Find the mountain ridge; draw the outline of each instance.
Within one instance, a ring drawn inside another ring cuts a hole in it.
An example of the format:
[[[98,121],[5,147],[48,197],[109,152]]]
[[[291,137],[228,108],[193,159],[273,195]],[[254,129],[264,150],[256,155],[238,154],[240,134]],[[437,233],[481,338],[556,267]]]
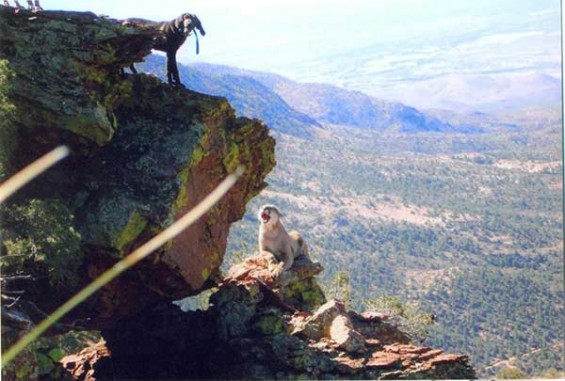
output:
[[[353,91],[327,84],[298,83],[279,75],[253,71],[221,65],[202,63],[196,63],[188,65],[180,65],[179,70],[190,88],[198,91],[226,97],[243,116],[261,118],[275,130],[296,135],[310,136],[314,128],[320,128],[324,125],[341,125],[362,129],[372,129],[382,131],[396,131],[408,133],[427,132],[437,132],[472,133],[483,132],[480,128],[471,128],[466,124],[456,125],[443,121],[436,117],[401,103],[374,98],[359,91]],[[147,58],[142,69],[163,76],[163,57],[152,55]],[[250,97],[248,92],[259,90],[254,96]],[[280,119],[281,114],[286,118],[283,125]],[[275,109],[282,111],[276,116]]]
[[[213,72],[203,75],[197,71],[191,69],[185,65],[179,65],[179,73],[189,88],[202,93],[225,97],[233,105],[238,115],[261,119],[273,129],[292,135],[307,137],[312,135],[313,129],[322,127],[315,119],[292,108],[277,94],[271,91],[264,84],[249,76],[236,76],[238,71],[222,72]],[[142,71],[151,72],[163,78],[165,74],[165,65],[164,57],[154,54],[147,57],[144,63],[137,65]],[[252,95],[251,101],[247,98]]]
[[[320,123],[342,125],[365,129],[374,129],[383,131],[395,128],[402,132],[449,131],[456,131],[455,127],[436,118],[428,116],[416,109],[397,102],[393,102],[371,97],[360,91],[347,90],[330,84],[312,83],[299,83],[279,75],[238,69],[234,72],[241,74],[241,77],[250,76],[260,81],[281,97],[293,108],[314,118]],[[207,73],[213,70],[217,70],[217,66],[208,64],[195,64],[190,66]],[[224,71],[229,71],[230,67],[222,67]]]
[[[274,130],[297,136],[311,136],[317,129],[332,125],[338,125],[358,129],[366,129],[384,132],[416,133],[431,132],[472,134],[485,133],[487,126],[514,128],[511,124],[496,121],[499,119],[508,119],[507,114],[517,112],[524,113],[530,110],[539,110],[543,112],[561,106],[555,102],[543,103],[543,91],[537,95],[540,100],[537,104],[526,100],[521,104],[514,102],[512,107],[505,107],[510,101],[504,99],[505,93],[497,95],[498,102],[496,107],[491,107],[483,111],[465,106],[451,110],[447,107],[437,107],[437,102],[428,103],[436,108],[416,108],[397,101],[378,98],[357,90],[351,90],[325,83],[296,82],[281,75],[209,63],[192,63],[187,65],[179,65],[179,69],[187,81],[188,86],[197,91],[225,97],[233,104],[240,115],[262,119]],[[157,55],[150,55],[141,67],[162,77],[164,76],[164,58]],[[554,86],[555,77],[533,73],[529,76],[524,76],[531,82],[541,75]],[[507,86],[516,91],[516,83],[508,80]],[[457,97],[453,96],[445,104],[457,102]],[[461,78],[457,74],[452,77]],[[493,79],[484,79],[489,82]]]

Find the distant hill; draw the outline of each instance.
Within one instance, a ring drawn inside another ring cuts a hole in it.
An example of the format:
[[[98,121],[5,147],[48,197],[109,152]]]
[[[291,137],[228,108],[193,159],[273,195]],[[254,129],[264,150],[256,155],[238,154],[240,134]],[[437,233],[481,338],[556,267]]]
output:
[[[371,97],[359,91],[352,91],[326,84],[298,83],[279,76],[268,74],[256,74],[250,73],[268,86],[282,97],[289,104],[298,110],[316,118],[320,122],[367,129],[387,130],[393,128],[403,132],[432,131],[453,131],[455,127],[436,118],[425,114],[416,109],[397,102],[391,102]]]
[[[208,64],[194,64],[188,66],[180,65],[181,78],[189,88],[201,92],[226,97],[241,115],[260,118],[272,128],[281,132],[299,136],[311,135],[312,128],[320,128],[324,125],[340,125],[364,129],[371,129],[384,131],[417,132],[435,131],[450,132],[477,132],[463,126],[456,126],[441,120],[436,117],[400,103],[387,101],[371,97],[358,91],[351,91],[334,86],[322,84],[298,83],[274,74],[255,72],[225,66]],[[165,60],[163,56],[151,55],[141,67],[143,71],[150,71],[164,77]]]
[[[528,73],[504,73],[493,75],[487,75],[453,74],[413,83],[388,94],[394,99],[401,99],[407,103],[423,109],[436,108],[448,109],[458,112],[469,112],[478,111],[490,113],[536,107],[550,107],[559,105],[561,101],[561,79],[535,72]]]
[[[311,136],[313,128],[323,127],[313,118],[292,108],[281,97],[259,81],[248,75],[240,74],[237,69],[229,70],[224,69],[222,70],[204,70],[194,66],[179,65],[179,70],[182,81],[189,89],[208,94],[225,97],[236,110],[239,115],[261,119],[272,129],[297,136]],[[138,65],[143,72],[151,72],[164,79],[166,73],[165,57],[158,55],[147,56],[146,62]]]

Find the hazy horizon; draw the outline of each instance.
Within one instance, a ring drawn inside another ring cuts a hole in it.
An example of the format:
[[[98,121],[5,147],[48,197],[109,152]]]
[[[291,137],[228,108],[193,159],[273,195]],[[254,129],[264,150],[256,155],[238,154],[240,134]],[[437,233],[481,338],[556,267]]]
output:
[[[549,0],[517,2],[513,0],[460,0],[456,2],[441,0],[315,0],[311,1],[285,0],[258,1],[194,0],[189,4],[179,0],[170,0],[167,7],[127,0],[108,3],[89,0],[78,3],[67,0],[44,0],[44,9],[87,10],[117,18],[142,17],[157,20],[171,19],[186,11],[198,14],[208,34],[200,40],[200,56],[195,56],[195,38],[190,38],[178,53],[179,62],[188,64],[198,62],[227,65],[244,69],[275,73],[296,81],[327,83],[385,98],[399,100],[413,105],[422,99],[443,103],[442,94],[459,93],[463,100],[471,97],[464,91],[473,91],[477,82],[486,83],[490,77],[503,80],[492,88],[516,91],[503,83],[531,75],[549,76],[561,81],[561,10],[559,0]],[[416,94],[420,89],[437,89],[431,98],[429,93]],[[544,93],[538,89],[523,89],[530,92]],[[556,81],[549,92],[555,93]],[[477,94],[475,98],[492,96]],[[525,82],[537,86],[535,81]]]

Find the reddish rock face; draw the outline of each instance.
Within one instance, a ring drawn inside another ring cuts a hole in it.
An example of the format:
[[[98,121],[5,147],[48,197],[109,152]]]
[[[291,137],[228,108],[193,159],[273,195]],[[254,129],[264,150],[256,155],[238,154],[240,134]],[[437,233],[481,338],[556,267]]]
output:
[[[110,357],[111,353],[103,341],[86,348],[79,353],[75,355],[66,356],[61,363],[64,368],[68,371],[72,379],[78,379],[91,380],[95,379],[95,367],[99,360]]]
[[[137,183],[142,191],[132,195],[125,203],[144,220],[145,226],[124,245],[123,252],[136,247],[173,221],[181,217],[203,199],[232,171],[239,165],[246,167],[244,174],[224,198],[204,216],[138,267],[135,273],[117,280],[113,290],[107,288],[110,304],[97,305],[96,309],[115,319],[116,310],[121,315],[134,313],[151,301],[166,297],[172,300],[195,294],[207,287],[207,282],[216,277],[224,256],[230,225],[242,217],[248,200],[265,187],[264,178],[274,165],[274,141],[268,134],[268,129],[260,122],[236,117],[225,100],[185,92],[172,94],[171,109],[152,110],[140,109],[134,103],[120,108],[117,114],[124,124],[107,151],[110,158],[101,157],[96,160],[109,161],[121,160],[127,167],[134,168],[141,162],[149,162],[152,166],[129,175],[112,168],[110,176],[124,180],[120,187],[127,187]],[[94,196],[100,201],[87,203],[79,212],[83,229],[90,240],[89,245],[105,253],[117,250],[112,240],[99,240],[112,232],[103,231],[105,226],[113,227],[114,218],[99,219],[88,210],[94,205],[113,203],[113,193],[103,193]],[[163,120],[177,114],[178,123],[184,120],[192,121],[183,127],[174,123],[163,126],[163,134],[157,130],[160,122],[152,122],[150,131],[140,126],[140,118],[133,115],[152,112],[150,119]],[[151,80],[137,79],[138,86],[147,86],[137,93],[136,98],[155,92],[168,95],[169,87]],[[141,154],[129,154],[134,145],[145,147]],[[100,267],[100,257],[86,265]],[[128,231],[128,223],[117,231]],[[164,154],[168,150],[175,152],[175,156]],[[135,143],[139,132],[143,140]],[[98,300],[103,301],[105,290]],[[154,158],[163,158],[154,163]],[[182,111],[175,110],[178,105]],[[174,135],[174,141],[168,134]]]
[[[400,365],[402,362],[402,358],[399,354],[384,352],[385,351],[380,351],[372,354],[371,358],[367,361],[367,366],[372,368],[383,369],[394,367]]]
[[[178,217],[182,216],[210,193],[222,177],[229,173],[224,160],[231,156],[234,161],[229,169],[234,170],[236,165],[243,165],[246,169],[243,176],[229,193],[203,218],[198,221],[174,240],[164,259],[174,267],[178,268],[187,284],[195,291],[201,289],[211,274],[215,274],[223,261],[230,225],[243,217],[247,201],[265,187],[264,178],[274,165],[274,140],[269,137],[267,128],[261,122],[242,119],[235,119],[230,111],[221,118],[210,118],[204,121],[209,129],[206,140],[201,148],[204,154],[202,160],[189,170],[184,205],[177,212]],[[237,146],[237,154],[232,150]]]

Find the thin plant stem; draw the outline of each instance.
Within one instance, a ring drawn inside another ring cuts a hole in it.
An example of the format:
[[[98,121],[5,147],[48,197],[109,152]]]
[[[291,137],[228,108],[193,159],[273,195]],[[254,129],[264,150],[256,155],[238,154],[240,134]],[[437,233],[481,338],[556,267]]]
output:
[[[65,157],[70,153],[70,149],[65,146],[59,146],[35,161],[20,171],[0,185],[0,203],[4,202],[7,198],[18,190],[34,178],[42,173],[57,162]]]
[[[239,167],[234,173],[230,175],[202,201],[187,213],[159,234],[118,262],[51,314],[17,342],[2,355],[1,364],[2,368],[15,358],[15,356],[36,339],[51,326],[74,308],[127,269],[131,267],[176,236],[196,221],[216,204],[229,190],[233,186],[244,171],[243,167]]]

